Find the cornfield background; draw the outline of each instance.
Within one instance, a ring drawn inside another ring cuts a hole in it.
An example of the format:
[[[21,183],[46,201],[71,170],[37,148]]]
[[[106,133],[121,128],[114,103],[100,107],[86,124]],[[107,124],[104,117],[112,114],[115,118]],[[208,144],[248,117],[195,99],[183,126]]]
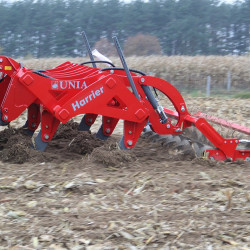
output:
[[[130,68],[139,70],[147,74],[162,78],[168,81],[180,90],[184,94],[188,93],[194,96],[202,96],[206,95],[206,87],[208,75],[211,79],[211,95],[234,95],[238,93],[243,93],[250,92],[250,56],[197,56],[193,57],[189,56],[150,56],[146,57],[127,57],[127,63]],[[90,60],[87,58],[44,58],[40,59],[28,58],[16,59],[29,68],[41,69],[52,68],[66,61],[69,61],[79,63]],[[111,58],[112,62],[120,68],[121,64],[118,57],[116,58]],[[228,81],[228,75],[230,75],[230,90],[227,89]],[[107,67],[107,65],[100,65],[100,67]]]

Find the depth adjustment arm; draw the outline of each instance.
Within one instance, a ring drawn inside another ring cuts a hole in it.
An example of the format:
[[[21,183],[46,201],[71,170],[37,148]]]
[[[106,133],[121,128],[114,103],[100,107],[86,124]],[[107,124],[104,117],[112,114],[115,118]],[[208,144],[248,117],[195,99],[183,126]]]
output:
[[[113,39],[118,53],[124,69],[126,73],[128,79],[133,92],[137,99],[140,100],[140,96],[137,90],[129,69],[125,60],[122,50],[118,41],[117,37],[114,36]],[[161,118],[161,122],[162,124],[166,123],[168,118],[167,117],[164,111],[162,106],[160,106],[152,93],[149,87],[150,86],[142,85],[142,87],[149,101],[155,110],[157,111]],[[143,79],[142,77],[141,81]]]
[[[168,119],[168,118],[165,112],[164,111],[163,107],[159,105],[156,99],[152,93],[152,91],[151,91],[149,86],[145,85],[141,85],[143,90],[145,93],[150,103],[156,111],[157,111],[161,118],[161,123],[163,124],[167,123]],[[143,79],[142,77],[141,81]]]
[[[122,51],[121,47],[116,36],[115,37],[114,35],[113,40],[115,44],[116,49],[119,56],[122,64],[125,71],[130,84],[132,90],[137,99],[140,100],[140,97],[135,85],[135,84],[130,73],[130,71],[125,60],[124,55]]]

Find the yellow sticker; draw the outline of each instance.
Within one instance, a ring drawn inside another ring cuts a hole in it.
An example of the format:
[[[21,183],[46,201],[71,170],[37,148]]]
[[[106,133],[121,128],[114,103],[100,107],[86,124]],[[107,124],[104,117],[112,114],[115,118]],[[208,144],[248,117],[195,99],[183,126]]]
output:
[[[6,70],[12,70],[12,66],[6,66],[5,65],[4,70],[8,71]]]

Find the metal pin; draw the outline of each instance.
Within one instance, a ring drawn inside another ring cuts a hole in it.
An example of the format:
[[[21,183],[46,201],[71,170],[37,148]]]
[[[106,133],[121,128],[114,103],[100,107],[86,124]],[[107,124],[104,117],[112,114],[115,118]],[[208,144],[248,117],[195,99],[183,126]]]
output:
[[[49,135],[47,134],[45,134],[44,137],[47,141],[49,139]]]

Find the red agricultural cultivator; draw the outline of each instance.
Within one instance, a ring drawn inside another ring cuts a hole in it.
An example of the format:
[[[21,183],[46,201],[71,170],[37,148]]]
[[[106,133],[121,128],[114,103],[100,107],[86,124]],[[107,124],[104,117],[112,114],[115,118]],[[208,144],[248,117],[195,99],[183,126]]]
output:
[[[11,58],[0,56],[0,125],[7,125],[28,109],[28,119],[24,126],[31,136],[40,124],[42,128],[35,139],[34,147],[38,150],[44,151],[48,143],[53,137],[60,123],[66,123],[75,116],[84,114],[79,126],[79,130],[88,131],[98,115],[102,115],[102,124],[96,135],[101,139],[105,140],[112,134],[119,120],[124,120],[124,133],[120,143],[121,149],[129,149],[134,147],[139,137],[145,128],[149,129],[158,135],[181,135],[186,128],[194,126],[213,144],[214,148],[204,148],[204,152],[210,159],[221,160],[229,160],[233,161],[239,159],[250,161],[250,150],[242,149],[237,147],[240,142],[247,144],[250,142],[233,138],[224,138],[202,117],[192,116],[188,111],[184,99],[175,87],[165,80],[155,77],[146,75],[140,71],[129,69],[125,60],[117,38],[114,38],[115,45],[124,68],[118,68],[108,61],[109,67],[101,69],[95,65],[101,61],[94,61],[87,39],[83,32],[91,61],[81,64],[66,62],[52,69],[40,70],[28,69]],[[171,101],[174,110],[162,107],[154,96],[155,89]],[[250,129],[237,126],[242,132],[250,134]]]

